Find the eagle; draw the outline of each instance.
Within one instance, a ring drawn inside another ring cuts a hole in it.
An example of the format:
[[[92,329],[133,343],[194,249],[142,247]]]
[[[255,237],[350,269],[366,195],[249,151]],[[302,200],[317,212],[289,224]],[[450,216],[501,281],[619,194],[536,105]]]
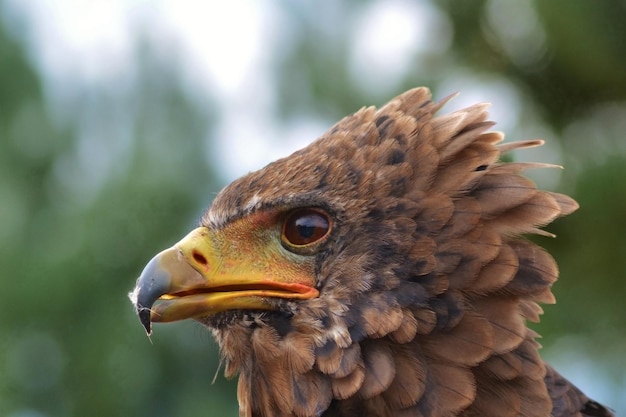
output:
[[[487,104],[478,104],[444,115],[435,115],[451,97],[435,102],[427,88],[414,88],[393,99],[381,108],[365,107],[338,122],[311,145],[231,183],[218,194],[196,228],[174,246],[156,255],[145,267],[129,296],[148,335],[153,324],[193,318],[210,329],[218,343],[227,378],[238,376],[237,392],[240,417],[449,417],[453,416],[594,417],[612,416],[614,412],[586,396],[539,357],[537,335],[526,323],[539,321],[542,303],[555,303],[551,288],[559,273],[553,257],[524,235],[554,236],[541,227],[578,209],[577,203],[567,195],[540,190],[523,173],[526,169],[556,167],[545,163],[507,162],[500,157],[510,151],[542,145],[541,139],[500,144],[504,134],[489,130],[495,124],[488,120]]]

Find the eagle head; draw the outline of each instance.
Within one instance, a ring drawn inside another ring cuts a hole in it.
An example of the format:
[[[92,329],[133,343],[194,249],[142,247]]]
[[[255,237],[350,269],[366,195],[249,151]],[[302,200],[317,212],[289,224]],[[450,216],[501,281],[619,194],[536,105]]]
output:
[[[219,343],[227,377],[239,376],[238,395],[241,416],[398,416],[509,415],[546,416],[552,412],[554,399],[546,382],[552,371],[539,359],[535,333],[527,328],[526,321],[537,321],[541,310],[537,302],[554,302],[550,288],[557,278],[557,267],[551,256],[520,234],[550,234],[538,229],[578,207],[568,196],[539,190],[520,172],[547,164],[499,162],[503,152],[542,144],[537,140],[498,145],[504,135],[491,131],[484,103],[442,116],[434,116],[447,100],[435,104],[424,87],[403,93],[378,110],[370,106],[348,116],[307,147],[239,179],[220,192],[202,218],[199,226],[174,246],[158,254],[145,267],[131,296],[147,333],[153,323],[193,318],[210,328]]]

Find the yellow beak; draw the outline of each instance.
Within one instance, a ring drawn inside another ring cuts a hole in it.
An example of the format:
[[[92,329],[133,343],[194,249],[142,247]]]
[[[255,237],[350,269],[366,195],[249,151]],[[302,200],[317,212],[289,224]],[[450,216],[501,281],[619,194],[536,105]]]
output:
[[[232,228],[215,232],[205,227],[195,229],[173,247],[158,254],[148,263],[137,280],[136,287],[129,295],[134,304],[141,322],[149,335],[152,322],[167,322],[211,315],[228,310],[266,310],[275,309],[272,298],[293,299],[307,299],[317,297],[319,293],[315,286],[313,259],[292,256],[286,251],[269,235],[241,236],[242,225],[236,225]]]

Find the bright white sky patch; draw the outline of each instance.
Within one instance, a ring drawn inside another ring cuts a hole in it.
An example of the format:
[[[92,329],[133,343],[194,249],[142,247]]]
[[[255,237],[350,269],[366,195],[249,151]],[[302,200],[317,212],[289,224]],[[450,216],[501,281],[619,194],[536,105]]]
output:
[[[122,0],[8,0],[8,10],[25,22],[35,62],[39,65],[44,76],[53,76],[55,83],[77,78],[90,82],[108,82],[129,70],[134,59],[134,43],[138,36],[144,35],[157,40],[168,38],[177,39],[177,42],[165,42],[160,45],[166,57],[169,51],[174,60],[183,55],[185,66],[202,86],[204,80],[210,81],[211,90],[218,89],[222,93],[233,93],[240,87],[242,82],[256,68],[267,38],[263,25],[271,11],[269,7],[261,8],[257,3],[238,0],[216,3],[185,0],[136,1]],[[181,48],[182,50],[168,50],[168,48]]]
[[[264,25],[271,10],[263,9],[260,3],[243,0],[231,0],[223,2],[208,2],[185,0],[164,0],[159,3],[159,19],[163,19],[181,41],[193,76],[200,81],[207,76],[211,78],[213,88],[217,88],[220,93],[227,95],[242,93],[241,88],[245,79],[252,76],[259,63],[264,47],[268,42]]]
[[[276,148],[268,132],[275,132],[272,110],[273,91],[267,68],[267,56],[271,54],[276,29],[271,27],[276,17],[272,4],[235,0],[224,2],[196,2],[188,0],[133,1],[125,0],[7,0],[5,6],[9,22],[14,21],[13,29],[25,31],[33,61],[40,70],[49,99],[56,104],[50,107],[60,109],[77,94],[93,88],[105,88],[111,91],[122,88],[125,82],[133,82],[136,40],[141,36],[148,37],[160,56],[176,60],[196,94],[215,97],[223,107],[222,135],[218,136],[223,142],[224,155],[210,154],[212,163],[223,163],[227,178],[231,179],[267,162],[267,149]],[[90,161],[90,167],[97,171],[98,161]],[[95,153],[91,157],[106,158],[105,153]],[[81,138],[84,143],[89,135],[87,131]],[[246,122],[245,128],[238,123]],[[103,175],[93,172],[96,177]]]
[[[6,8],[15,15],[18,21],[24,22],[34,62],[39,65],[43,76],[52,77],[54,82],[64,78],[78,77],[87,81],[105,78],[123,71],[133,58],[130,40],[132,35],[129,25],[130,14],[133,10],[125,0],[92,0],[88,1],[74,0],[8,0]]]
[[[217,145],[218,156],[227,180],[230,181],[253,170],[258,169],[270,162],[286,156],[310,143],[333,124],[311,118],[302,119],[281,128],[276,124],[252,114],[243,115],[231,113],[223,121],[216,135],[221,138]]]
[[[374,2],[364,9],[352,31],[353,53],[351,59],[351,71],[355,80],[360,80],[367,89],[379,92],[392,90],[405,76],[410,71],[418,71],[419,62],[415,55],[432,52],[442,52],[448,49],[452,35],[450,25],[446,17],[428,2],[416,2],[400,0]]]

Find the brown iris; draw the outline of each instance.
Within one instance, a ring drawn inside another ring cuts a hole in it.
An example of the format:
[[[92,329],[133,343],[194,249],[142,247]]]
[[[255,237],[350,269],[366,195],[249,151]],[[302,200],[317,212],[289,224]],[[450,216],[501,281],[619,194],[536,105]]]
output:
[[[289,247],[298,247],[309,246],[322,240],[330,234],[331,226],[330,216],[322,210],[309,208],[300,208],[289,212],[285,218],[282,229],[282,241]]]

